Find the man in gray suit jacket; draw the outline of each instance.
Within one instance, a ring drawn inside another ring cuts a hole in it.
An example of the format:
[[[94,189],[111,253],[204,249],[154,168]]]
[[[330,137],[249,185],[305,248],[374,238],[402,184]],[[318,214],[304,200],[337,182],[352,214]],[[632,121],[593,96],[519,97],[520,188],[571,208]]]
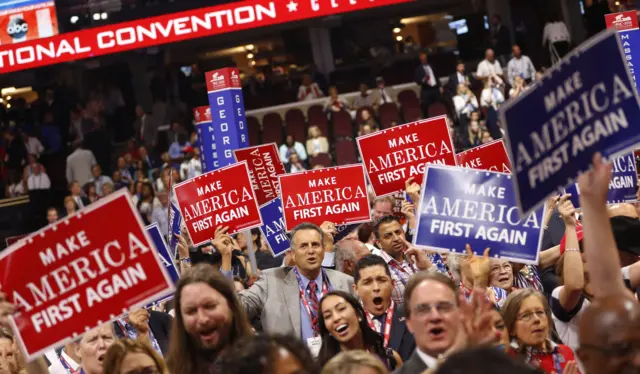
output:
[[[345,274],[321,267],[324,256],[324,235],[322,229],[315,224],[303,223],[291,230],[291,245],[296,266],[271,269],[261,272],[261,276],[250,288],[239,293],[238,297],[250,321],[260,315],[263,328],[268,333],[290,334],[300,338],[313,349],[319,349],[320,342],[317,323],[319,312],[316,308],[325,293],[332,290],[339,290],[352,293],[353,278]],[[222,255],[221,271],[229,277],[231,273],[231,246],[216,243],[225,242],[231,238],[220,240],[217,237],[214,243]]]

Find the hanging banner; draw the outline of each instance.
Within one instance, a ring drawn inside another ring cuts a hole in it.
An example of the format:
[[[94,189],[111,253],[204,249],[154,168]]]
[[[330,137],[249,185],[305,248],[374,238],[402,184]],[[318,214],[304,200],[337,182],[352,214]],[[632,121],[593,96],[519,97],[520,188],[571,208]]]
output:
[[[424,172],[425,164],[456,165],[455,151],[447,123],[446,116],[439,116],[394,127],[356,138],[357,143],[367,174],[375,193],[378,197],[405,190],[405,181],[411,177],[415,177],[415,183],[421,183]]]
[[[202,106],[194,108],[194,117],[195,127],[199,141],[200,153],[200,159],[202,166],[202,172],[205,173],[217,169],[219,165],[217,157],[215,138],[211,117],[211,111],[209,106]]]
[[[275,143],[271,143],[262,145],[234,150],[234,154],[237,161],[246,161],[249,168],[249,172],[252,182],[254,191],[259,204],[263,205],[277,197],[279,194],[279,181],[278,176],[285,173],[285,169],[279,157],[277,147]]]
[[[480,170],[495,171],[506,173],[511,173],[511,166],[506,149],[502,140],[496,140],[479,146],[478,146],[457,154],[456,158],[458,166],[468,168]]]
[[[339,225],[349,223],[365,222],[370,220],[370,207],[364,169],[361,164],[326,168],[281,175],[280,180],[281,195],[287,232],[291,231],[297,225],[304,222],[309,222],[319,225],[326,221]]]
[[[214,235],[216,228],[220,226],[225,226],[229,228],[228,234],[233,234],[239,231],[261,226],[262,222],[259,210],[248,173],[246,162],[240,162],[210,172],[178,184],[174,188],[181,214],[194,246],[198,246],[210,242]]]
[[[0,46],[0,74],[42,66],[77,60],[120,52],[215,35],[223,35],[238,31],[342,13],[389,5],[397,5],[411,0],[390,0],[308,1],[247,0],[146,18],[67,33],[48,38]]]
[[[284,219],[281,199],[278,197],[260,207],[260,213],[264,223],[260,228],[261,231],[269,247],[269,249],[273,257],[280,256],[290,249],[290,240],[286,230]]]
[[[519,207],[524,214],[528,213],[544,203],[550,195],[572,183],[578,174],[589,169],[594,153],[601,152],[605,158],[612,158],[629,153],[640,143],[640,110],[637,92],[627,69],[619,37],[615,30],[609,29],[588,40],[548,71],[539,82],[516,99],[506,102],[500,110],[501,121],[506,130],[505,137],[509,158],[512,162],[515,188]]]
[[[638,188],[638,178],[636,161],[633,152],[626,156],[620,157],[612,160],[613,168],[612,177],[609,186],[609,190],[607,194],[607,204],[611,204],[637,201],[636,195]],[[580,193],[578,184],[576,183],[566,188],[566,192],[572,194],[571,200],[575,208],[580,207],[579,197]]]
[[[121,189],[72,215],[42,229],[15,244],[0,254],[0,284],[10,302],[17,306],[17,313],[13,315],[10,321],[21,349],[27,361],[79,337],[88,330],[113,320],[131,310],[145,305],[174,291],[173,283],[161,262],[126,189]]]
[[[427,170],[421,192],[420,210],[417,215],[417,231],[413,238],[413,244],[419,248],[460,254],[465,252],[465,247],[468,243],[476,254],[482,254],[485,248],[491,248],[490,256],[503,258],[515,262],[529,264],[538,264],[539,249],[542,238],[543,207],[522,219],[517,209],[511,174],[441,166],[429,166]]]
[[[605,15],[605,21],[608,28],[614,28],[618,30],[622,44],[623,51],[628,69],[633,79],[634,86],[637,88],[635,69],[635,65],[640,59],[640,32],[636,10],[614,13]]]

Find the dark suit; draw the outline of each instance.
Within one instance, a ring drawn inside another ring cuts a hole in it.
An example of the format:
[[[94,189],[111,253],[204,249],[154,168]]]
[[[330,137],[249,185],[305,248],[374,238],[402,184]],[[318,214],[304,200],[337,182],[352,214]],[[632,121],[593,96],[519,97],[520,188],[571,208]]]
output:
[[[415,349],[415,341],[413,335],[411,334],[406,326],[403,310],[403,308],[396,305],[395,307],[389,341],[389,347],[396,351],[405,363],[411,356]]]
[[[150,311],[149,324],[150,329],[158,344],[164,356],[168,354],[170,332],[173,319],[169,314],[155,311]],[[127,336],[125,333],[117,322],[118,321],[114,321],[113,324],[117,337],[121,339]]]
[[[76,204],[76,208],[79,209],[83,208],[89,205],[90,203],[89,199],[85,197],[79,196],[77,197],[74,197],[74,200]],[[82,204],[82,207],[78,202],[78,197]]]
[[[419,65],[416,69],[414,73],[414,80],[421,88],[421,92],[420,96],[423,115],[428,118],[428,109],[430,105],[436,102],[441,100],[440,89],[440,83],[431,66],[432,73],[435,80],[435,84],[433,87],[424,81],[427,74],[423,65]]]
[[[428,368],[422,359],[418,356],[417,352],[414,351],[409,360],[405,361],[403,365],[398,369],[394,370],[392,374],[420,374]]]
[[[448,77],[448,81],[445,87],[445,89],[450,96],[452,97],[457,95],[457,88],[459,84],[464,83],[459,81],[457,72]],[[463,74],[463,75],[467,81],[468,80],[470,84],[472,81],[472,77],[468,74]]]

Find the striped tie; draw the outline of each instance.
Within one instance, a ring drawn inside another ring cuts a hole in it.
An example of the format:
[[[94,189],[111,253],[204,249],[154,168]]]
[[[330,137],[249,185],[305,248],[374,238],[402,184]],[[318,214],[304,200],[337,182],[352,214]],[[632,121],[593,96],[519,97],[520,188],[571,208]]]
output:
[[[311,314],[311,322],[313,330],[317,333],[319,333],[318,318],[318,312],[319,302],[317,296],[317,285],[314,281],[308,283],[307,289],[307,293],[309,302],[309,306]]]

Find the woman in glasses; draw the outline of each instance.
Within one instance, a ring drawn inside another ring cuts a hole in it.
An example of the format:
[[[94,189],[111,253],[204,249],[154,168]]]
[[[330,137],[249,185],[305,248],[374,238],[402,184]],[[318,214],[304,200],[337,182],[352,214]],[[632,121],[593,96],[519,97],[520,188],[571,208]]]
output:
[[[104,362],[104,374],[166,374],[167,370],[164,362],[162,358],[152,347],[137,340],[127,339],[123,339],[113,344],[108,350]]]
[[[561,374],[578,374],[579,372],[574,353],[569,347],[553,343],[550,338],[553,324],[546,298],[543,294],[533,289],[528,288],[514,291],[508,297],[501,311],[505,323],[511,337],[511,349],[513,354],[522,356],[527,363],[542,370],[548,374],[554,373]]]
[[[319,323],[322,345],[319,354],[319,361],[322,366],[342,351],[361,350],[367,351],[377,356],[390,371],[402,366],[402,360],[397,352],[384,348],[383,338],[369,326],[364,309],[355,297],[345,292],[339,291],[331,291],[324,296],[320,302],[319,309]]]

